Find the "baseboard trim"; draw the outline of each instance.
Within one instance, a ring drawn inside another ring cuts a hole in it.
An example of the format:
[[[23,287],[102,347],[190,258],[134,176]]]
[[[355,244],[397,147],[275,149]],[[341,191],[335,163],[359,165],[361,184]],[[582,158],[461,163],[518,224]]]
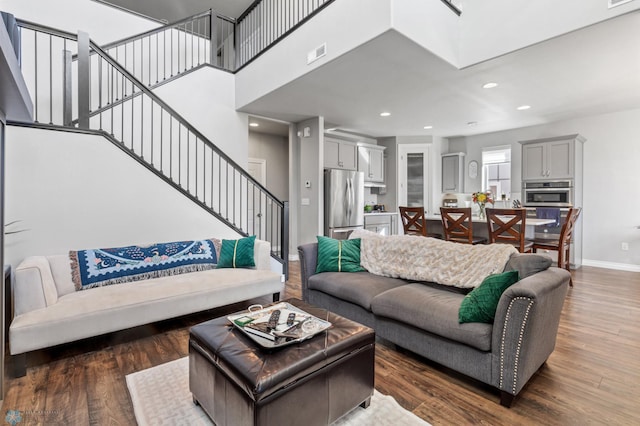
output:
[[[618,270],[633,272],[640,272],[640,266],[638,265],[629,264],[612,262],[602,261],[583,259],[582,266],[590,266]]]
[[[297,254],[292,254],[290,253],[288,257],[288,260],[291,261],[299,261],[299,255]]]

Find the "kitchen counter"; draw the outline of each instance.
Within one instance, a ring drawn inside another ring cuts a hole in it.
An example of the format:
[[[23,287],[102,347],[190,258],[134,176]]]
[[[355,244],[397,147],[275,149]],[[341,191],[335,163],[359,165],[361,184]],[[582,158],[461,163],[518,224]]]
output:
[[[375,211],[377,212],[364,213],[364,229],[383,235],[394,235],[398,233],[398,223],[397,212],[386,212],[388,211],[381,212]]]
[[[389,215],[396,215],[399,213],[395,212],[390,212],[386,211],[382,212],[376,211],[377,212],[364,213],[364,216],[370,216]]]

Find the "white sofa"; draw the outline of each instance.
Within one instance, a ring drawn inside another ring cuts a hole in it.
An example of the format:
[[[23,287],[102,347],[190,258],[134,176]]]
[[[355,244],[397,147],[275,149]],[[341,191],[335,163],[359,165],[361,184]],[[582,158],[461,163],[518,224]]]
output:
[[[13,287],[14,316],[9,329],[10,354],[15,355],[175,317],[271,294],[276,301],[285,288],[281,275],[270,268],[270,247],[268,242],[256,240],[254,250],[256,269],[214,269],[76,291],[72,281],[69,255],[40,256],[28,257],[16,268]]]

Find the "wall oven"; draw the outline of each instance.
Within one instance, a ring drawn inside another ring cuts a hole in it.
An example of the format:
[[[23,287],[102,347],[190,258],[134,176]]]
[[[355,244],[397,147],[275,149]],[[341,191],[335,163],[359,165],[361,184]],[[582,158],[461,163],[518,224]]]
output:
[[[523,182],[523,207],[571,207],[573,204],[573,180],[557,180],[553,181]]]

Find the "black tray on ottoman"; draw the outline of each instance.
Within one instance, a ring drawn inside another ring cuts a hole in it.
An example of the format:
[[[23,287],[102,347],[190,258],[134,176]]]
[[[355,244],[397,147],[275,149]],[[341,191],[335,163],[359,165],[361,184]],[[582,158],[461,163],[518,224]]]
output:
[[[189,382],[194,402],[199,403],[215,424],[254,425],[287,425],[291,424],[326,425],[335,421],[359,405],[368,407],[374,388],[374,368],[375,332],[370,328],[320,308],[313,307],[295,298],[286,301],[316,317],[331,323],[332,327],[303,342],[273,350],[265,350],[231,324],[225,316],[191,327],[189,343]]]

